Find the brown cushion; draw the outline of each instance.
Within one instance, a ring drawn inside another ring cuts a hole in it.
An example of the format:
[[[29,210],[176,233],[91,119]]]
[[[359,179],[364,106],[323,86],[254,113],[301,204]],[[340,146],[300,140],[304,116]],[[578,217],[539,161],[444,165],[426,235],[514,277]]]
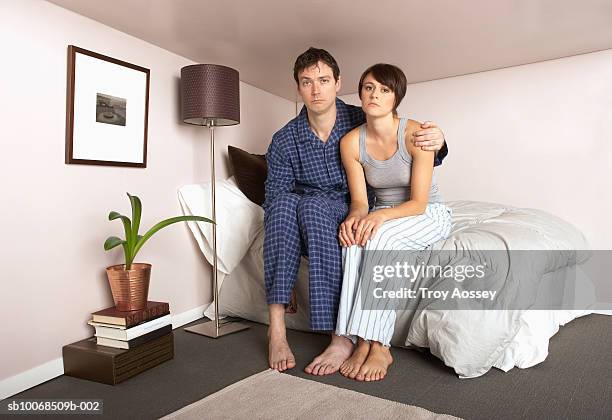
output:
[[[230,165],[239,188],[250,200],[259,205],[262,206],[265,198],[265,188],[264,184],[267,177],[267,165],[265,155],[252,154],[236,147],[228,146],[228,152]]]

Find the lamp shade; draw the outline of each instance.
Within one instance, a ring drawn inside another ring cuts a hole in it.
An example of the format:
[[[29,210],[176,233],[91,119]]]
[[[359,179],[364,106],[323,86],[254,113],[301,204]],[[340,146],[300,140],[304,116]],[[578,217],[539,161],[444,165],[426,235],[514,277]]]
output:
[[[230,67],[212,64],[196,64],[181,68],[181,86],[182,120],[189,124],[222,126],[240,124],[239,72]]]

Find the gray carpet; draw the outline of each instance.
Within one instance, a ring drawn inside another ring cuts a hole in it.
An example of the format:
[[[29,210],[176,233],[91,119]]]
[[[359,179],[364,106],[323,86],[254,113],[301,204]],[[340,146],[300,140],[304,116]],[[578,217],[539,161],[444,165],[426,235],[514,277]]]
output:
[[[392,349],[395,362],[384,381],[377,383],[359,383],[336,374],[328,377],[313,377],[302,372],[309,361],[325,347],[329,338],[321,335],[290,331],[288,337],[298,362],[291,374],[383,398],[421,407],[434,412],[450,414],[468,419],[509,419],[572,418],[589,419],[612,418],[612,316],[593,315],[572,321],[551,339],[549,358],[543,363],[527,370],[514,369],[507,374],[495,369],[477,379],[461,380],[439,360],[430,354],[411,350]],[[180,329],[175,330],[175,358],[114,387],[63,376],[14,396],[20,398],[99,398],[104,400],[104,418],[125,419],[161,417],[249,376],[267,368],[266,326],[252,323],[249,330],[215,340],[185,332]],[[89,419],[102,417],[82,416]]]

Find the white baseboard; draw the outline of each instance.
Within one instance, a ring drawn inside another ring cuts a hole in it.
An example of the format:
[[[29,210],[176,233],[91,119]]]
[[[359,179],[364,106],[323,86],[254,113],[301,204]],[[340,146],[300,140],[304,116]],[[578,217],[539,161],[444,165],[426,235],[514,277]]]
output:
[[[61,357],[0,381],[0,400],[4,399],[50,380],[64,374],[63,361]],[[203,317],[203,312],[210,304],[206,304],[172,316],[172,322],[173,330]]]
[[[176,315],[172,315],[172,323],[173,329],[175,329],[192,322],[199,319],[203,317],[204,310],[210,305],[206,304],[184,312]]]
[[[63,359],[60,357],[31,369],[8,378],[0,382],[0,400],[4,399],[11,396],[52,379],[63,374]]]
[[[592,313],[604,315],[608,315],[612,316],[612,310],[607,310],[604,309],[600,310],[596,310]]]
[[[595,303],[593,313],[597,314],[608,315],[612,315],[612,311],[610,308],[612,307],[612,303]]]

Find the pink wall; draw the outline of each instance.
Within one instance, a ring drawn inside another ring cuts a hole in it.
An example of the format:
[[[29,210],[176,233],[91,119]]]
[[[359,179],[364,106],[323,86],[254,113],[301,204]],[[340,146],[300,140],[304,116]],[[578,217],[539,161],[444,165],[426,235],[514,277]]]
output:
[[[121,262],[120,250],[105,253],[102,246],[106,237],[121,233],[120,223],[106,221],[109,210],[129,213],[129,204],[125,192],[136,194],[143,200],[143,229],[162,219],[181,214],[176,191],[181,185],[209,180],[208,130],[179,123],[178,91],[180,68],[192,62],[157,47],[51,4],[39,1],[0,2],[0,42],[3,58],[0,68],[2,131],[2,152],[0,156],[0,178],[2,182],[2,202],[0,218],[3,222],[3,236],[1,257],[0,336],[4,346],[0,360],[0,381],[61,356],[62,345],[91,336],[93,330],[85,324],[91,312],[113,304],[105,277],[104,267]],[[66,73],[66,50],[69,43],[149,68],[151,72],[148,153],[147,169],[70,165],[64,165]],[[161,232],[145,246],[137,259],[153,264],[150,299],[170,302],[171,310],[177,314],[210,302],[210,268],[201,255],[186,225],[174,225]],[[256,152],[265,152],[272,134],[294,115],[294,103],[241,83],[242,122],[239,126],[220,128],[216,131],[218,178],[226,176],[226,146],[231,143]]]
[[[438,175],[446,200],[479,200],[542,209],[566,219],[583,231],[592,246],[597,249],[612,249],[612,131],[610,127],[612,111],[612,50],[410,85],[405,98],[399,109],[400,113],[418,120],[433,120],[443,128],[450,145],[450,155]],[[349,102],[359,104],[357,94],[342,97]],[[356,89],[357,81],[343,81],[354,84]]]

